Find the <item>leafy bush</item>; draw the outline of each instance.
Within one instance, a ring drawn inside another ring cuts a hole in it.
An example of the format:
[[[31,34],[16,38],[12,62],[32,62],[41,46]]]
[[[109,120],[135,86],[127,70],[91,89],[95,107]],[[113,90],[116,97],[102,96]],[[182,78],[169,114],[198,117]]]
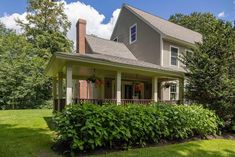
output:
[[[67,107],[62,113],[58,113],[54,118],[56,123],[58,135],[57,142],[62,142],[68,144],[71,150],[89,150],[101,147],[117,148],[125,148],[133,146],[145,146],[146,144],[157,143],[159,140],[164,139],[168,140],[183,139],[197,135],[205,136],[206,135],[215,135],[218,131],[218,127],[221,123],[217,116],[213,112],[198,106],[188,106],[154,105],[149,106],[133,105],[122,106],[110,105],[99,106],[91,104],[86,104],[82,105],[72,105]]]

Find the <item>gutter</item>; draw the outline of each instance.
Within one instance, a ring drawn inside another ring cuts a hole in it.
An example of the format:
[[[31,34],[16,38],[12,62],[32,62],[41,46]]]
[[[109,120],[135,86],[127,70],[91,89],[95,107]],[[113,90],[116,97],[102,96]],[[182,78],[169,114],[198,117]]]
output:
[[[88,56],[76,55],[66,53],[57,53],[55,54],[54,54],[52,59],[48,65],[46,69],[49,70],[48,68],[50,67],[54,60],[54,58],[69,60],[82,62],[85,63],[89,63],[102,65],[106,66],[115,67],[126,69],[140,70],[145,72],[156,73],[160,73],[155,70],[159,70],[161,74],[162,73],[167,75],[171,75],[173,74],[175,76],[182,77],[182,74],[183,76],[185,72],[181,71],[176,71],[178,72],[171,70],[173,71],[169,70],[170,71],[166,70],[153,68],[141,67],[143,66],[138,66],[127,64],[113,62],[103,59],[96,59]]]

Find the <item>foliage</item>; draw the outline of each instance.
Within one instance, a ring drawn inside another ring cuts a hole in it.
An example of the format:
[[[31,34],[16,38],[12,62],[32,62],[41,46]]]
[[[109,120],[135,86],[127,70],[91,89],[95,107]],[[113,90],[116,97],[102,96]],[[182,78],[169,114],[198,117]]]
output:
[[[29,0],[28,3],[26,22],[18,20],[17,21],[24,33],[22,35],[18,35],[11,30],[6,29],[4,25],[0,23],[0,53],[1,57],[0,64],[1,62],[0,73],[0,87],[1,85],[0,94],[0,109],[19,108],[42,108],[43,105],[47,104],[48,100],[51,99],[51,80],[45,76],[44,70],[48,62],[51,55],[52,54],[58,51],[63,51],[70,52],[72,47],[72,42],[66,38],[66,34],[70,26],[70,24],[63,10],[64,5],[63,2],[54,2],[50,0]]]
[[[32,44],[28,43],[24,36],[17,35],[13,32],[9,32],[2,35],[0,35],[0,54],[1,58],[0,63],[1,64],[0,69],[0,98],[1,96],[0,103],[0,108],[4,109],[13,108],[35,108],[39,105],[43,104],[43,101],[49,99],[51,91],[49,87],[48,89],[49,81],[43,73],[44,70],[42,66],[45,62],[44,59],[37,57],[38,49],[35,49]]]
[[[193,49],[194,52],[193,55],[186,55],[182,56],[181,60],[185,63],[188,71],[187,76],[187,81],[188,83],[186,87],[187,90],[186,97],[211,109],[216,111],[217,114],[225,120],[227,125],[231,124],[233,119],[235,123],[235,61],[235,30],[230,22],[223,21],[218,19],[209,13],[193,13],[190,15],[177,14],[170,17],[170,21],[174,22],[181,25],[193,30],[200,32],[203,36],[203,44],[198,43],[197,48]]]
[[[72,43],[66,36],[71,24],[70,23],[65,13],[64,12],[64,3],[62,2],[54,2],[50,0],[29,0],[28,2],[27,13],[26,18],[27,22],[21,21],[18,19],[17,21],[18,23],[24,31],[25,34],[29,42],[30,41],[36,47],[42,50],[41,53],[41,57],[48,58],[50,57],[50,54],[52,54],[56,52],[70,52],[72,47]]]
[[[57,140],[59,142],[64,141],[70,146],[71,150],[86,150],[95,149],[101,147],[118,148],[127,148],[133,146],[145,146],[146,144],[157,143],[162,139],[166,139],[170,140],[177,139],[183,139],[197,135],[212,135],[217,133],[218,127],[221,123],[218,118],[213,112],[198,106],[181,106],[159,105],[146,106],[136,105],[119,106],[115,105],[109,105],[99,106],[91,104],[86,104],[82,105],[73,105],[66,108],[62,113],[58,113],[54,118],[56,123],[59,136]]]
[[[1,140],[0,149],[0,156],[5,157],[36,157],[40,156],[59,157],[64,156],[54,152],[53,152],[50,146],[52,145],[54,136],[55,136],[54,132],[48,128],[54,128],[51,122],[52,110],[34,109],[36,110],[10,110],[0,111],[0,142]],[[111,157],[115,156],[116,157],[123,156],[152,157],[156,156],[161,157],[180,157],[184,156],[207,157],[232,157],[235,152],[234,148],[235,146],[235,140],[228,140],[220,139],[218,140],[207,140],[199,141],[187,142],[180,144],[169,145],[136,149],[131,150],[105,154],[101,155],[102,156]]]

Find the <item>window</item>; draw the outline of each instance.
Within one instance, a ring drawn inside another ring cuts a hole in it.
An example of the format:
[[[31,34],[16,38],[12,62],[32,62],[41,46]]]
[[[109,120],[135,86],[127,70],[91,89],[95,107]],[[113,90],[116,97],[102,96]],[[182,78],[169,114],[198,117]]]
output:
[[[170,46],[172,47],[170,47],[171,51],[171,65],[179,66],[178,65],[178,54],[179,48],[175,47]]]
[[[171,84],[170,87],[170,100],[176,100],[177,92],[177,86],[174,82],[174,84]]]
[[[113,41],[118,42],[118,37],[117,37],[113,39]]]
[[[190,58],[193,54],[194,53],[190,50],[186,50],[186,56],[190,56]]]
[[[129,36],[130,44],[135,43],[133,42],[137,41],[137,24],[135,24],[131,26],[129,30]]]

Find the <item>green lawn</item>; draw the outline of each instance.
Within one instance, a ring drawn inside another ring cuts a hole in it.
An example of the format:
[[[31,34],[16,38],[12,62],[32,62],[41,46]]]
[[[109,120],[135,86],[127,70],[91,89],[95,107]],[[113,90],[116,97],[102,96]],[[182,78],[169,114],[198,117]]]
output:
[[[15,111],[0,111],[0,157],[32,157],[36,156],[41,157],[54,157],[58,155],[53,152],[50,148],[53,142],[53,132],[48,128],[47,123],[50,119],[51,115],[51,110],[17,110]],[[120,152],[110,153],[103,155],[99,155],[97,156],[118,157],[137,157],[135,156],[144,157],[206,157],[235,157],[235,141],[229,140],[205,140],[203,141],[197,141],[179,144],[157,147],[152,147],[140,149],[134,149],[127,151]]]
[[[104,155],[94,156],[97,157],[235,157],[235,141],[229,140],[218,139],[214,140],[210,140],[196,141],[186,143],[169,145],[165,146],[157,147],[153,147],[137,149],[133,149],[128,151],[118,152],[112,153],[108,153]]]
[[[52,114],[52,110],[10,110],[8,111],[0,111],[0,157],[34,157],[34,156],[51,157],[56,156],[54,152],[50,148],[52,144],[53,138],[53,132],[49,129],[45,120],[49,120]]]

